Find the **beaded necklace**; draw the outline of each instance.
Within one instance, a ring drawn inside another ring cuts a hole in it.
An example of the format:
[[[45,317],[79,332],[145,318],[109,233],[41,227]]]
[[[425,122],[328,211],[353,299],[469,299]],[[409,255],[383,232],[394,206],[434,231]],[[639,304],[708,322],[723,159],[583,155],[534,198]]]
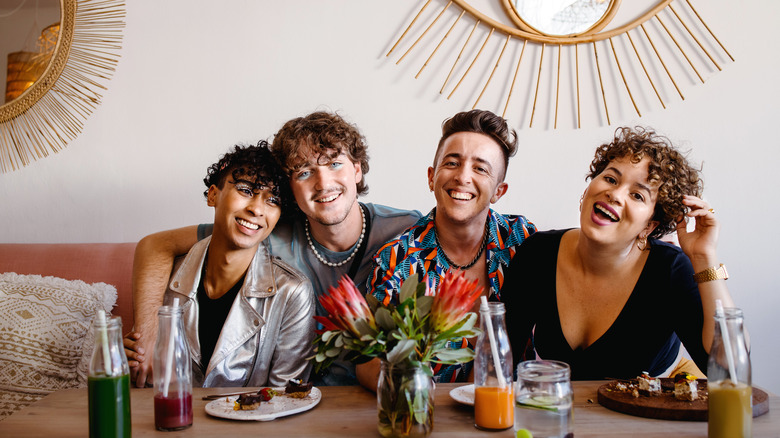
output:
[[[308,218],[306,219],[305,226],[305,232],[309,246],[318,260],[325,265],[332,267],[339,267],[345,264],[355,257],[355,256],[359,251],[362,245],[365,236],[366,228],[366,219],[362,207],[360,209],[362,220],[362,230],[356,246],[350,255],[345,259],[337,263],[333,263],[328,261],[319,253],[314,245],[310,235]]]
[[[439,252],[446,262],[451,266],[462,271],[464,271],[472,267],[480,258],[485,250],[489,235],[488,230],[488,222],[486,222],[482,243],[478,252],[472,261],[465,265],[458,265],[453,262],[446,254],[443,248],[438,239],[438,233],[434,232],[435,241]]]

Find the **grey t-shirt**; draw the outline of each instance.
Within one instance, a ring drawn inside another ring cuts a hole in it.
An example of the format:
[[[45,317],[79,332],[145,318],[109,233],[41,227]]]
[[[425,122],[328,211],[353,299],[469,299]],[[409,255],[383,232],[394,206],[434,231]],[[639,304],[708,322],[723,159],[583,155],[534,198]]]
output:
[[[311,282],[317,298],[331,287],[335,285],[342,276],[347,275],[352,265],[352,261],[338,267],[331,267],[319,261],[308,245],[303,220],[297,220],[290,223],[278,223],[267,240],[267,244],[273,256],[280,258],[302,272]],[[386,206],[367,203],[366,207],[371,221],[370,233],[366,237],[367,245],[356,274],[353,280],[360,291],[365,295],[367,279],[373,268],[373,257],[386,242],[393,239],[415,223],[422,215],[418,211],[401,210]],[[350,385],[357,384],[354,367],[352,363],[339,361],[333,364],[325,375],[318,376],[314,384],[327,385]],[[313,244],[321,256],[331,262],[337,263],[345,259],[355,248],[354,246],[343,252],[330,251],[312,239]],[[213,230],[213,224],[200,224],[198,228],[198,240],[202,239],[211,234]],[[318,315],[326,316],[318,301],[316,310]]]

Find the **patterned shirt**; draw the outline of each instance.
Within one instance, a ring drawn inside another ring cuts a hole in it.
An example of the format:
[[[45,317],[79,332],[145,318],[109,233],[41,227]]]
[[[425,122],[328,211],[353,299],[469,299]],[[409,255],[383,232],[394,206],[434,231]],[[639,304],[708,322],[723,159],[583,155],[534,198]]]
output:
[[[380,248],[374,259],[374,268],[368,278],[368,290],[383,304],[397,303],[397,292],[405,279],[412,275],[427,275],[437,288],[441,277],[450,267],[446,259],[439,254],[434,225],[435,209],[395,239],[388,242]],[[536,231],[536,226],[521,215],[515,216],[501,215],[491,209],[488,218],[488,241],[485,249],[487,261],[488,278],[490,286],[489,299],[495,301],[501,301],[500,291],[504,280],[504,270],[509,264],[518,247],[525,239]],[[465,381],[470,371],[472,363],[460,365],[445,365],[435,364],[434,371],[439,382]],[[468,347],[465,339],[450,340],[449,347],[454,349]]]

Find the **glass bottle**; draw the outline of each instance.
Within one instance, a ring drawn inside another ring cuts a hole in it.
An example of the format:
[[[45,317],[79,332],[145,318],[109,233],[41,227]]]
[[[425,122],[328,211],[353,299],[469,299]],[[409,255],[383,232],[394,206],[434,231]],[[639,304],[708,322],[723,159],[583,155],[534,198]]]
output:
[[[88,376],[89,436],[93,438],[102,437],[131,437],[130,379],[128,362],[123,348],[121,319],[100,310],[93,324],[95,339],[95,344],[89,367]]]
[[[752,387],[751,364],[746,342],[743,324],[743,315],[740,308],[725,308],[722,313],[716,311],[714,336],[707,369],[708,385],[708,438],[727,437],[731,438],[750,437],[752,433]]]
[[[161,306],[158,311],[158,335],[154,353],[153,365],[154,373],[154,400],[155,426],[158,430],[171,431],[184,429],[192,425],[193,421],[192,396],[192,367],[189,348],[183,324],[183,306]]]
[[[483,301],[480,310],[480,323],[481,333],[477,339],[474,366],[475,398],[475,424],[478,428],[498,430],[512,427],[514,423],[513,371],[513,359],[505,322],[505,309],[503,303]]]

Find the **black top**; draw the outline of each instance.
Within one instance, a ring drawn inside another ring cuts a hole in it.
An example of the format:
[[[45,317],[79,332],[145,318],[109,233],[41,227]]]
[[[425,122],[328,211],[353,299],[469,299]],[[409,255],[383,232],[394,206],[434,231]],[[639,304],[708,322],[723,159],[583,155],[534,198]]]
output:
[[[697,285],[693,279],[693,269],[687,256],[676,246],[649,238],[650,254],[631,295],[612,326],[589,347],[572,350],[562,332],[556,297],[556,272],[558,252],[562,235],[569,230],[554,230],[535,233],[520,246],[508,269],[502,291],[510,340],[517,364],[534,326],[533,343],[540,358],[567,362],[571,367],[573,380],[590,380],[608,378],[633,378],[645,371],[654,376],[662,373],[673,364],[679,350],[680,338],[700,369],[706,370],[708,356],[702,344],[702,304]]]
[[[244,282],[243,275],[233,287],[222,296],[216,299],[209,298],[205,290],[203,283],[206,276],[206,264],[204,261],[197,292],[197,296],[199,312],[198,319],[198,335],[201,348],[201,366],[205,371],[212,356],[220,334],[233,303]]]

